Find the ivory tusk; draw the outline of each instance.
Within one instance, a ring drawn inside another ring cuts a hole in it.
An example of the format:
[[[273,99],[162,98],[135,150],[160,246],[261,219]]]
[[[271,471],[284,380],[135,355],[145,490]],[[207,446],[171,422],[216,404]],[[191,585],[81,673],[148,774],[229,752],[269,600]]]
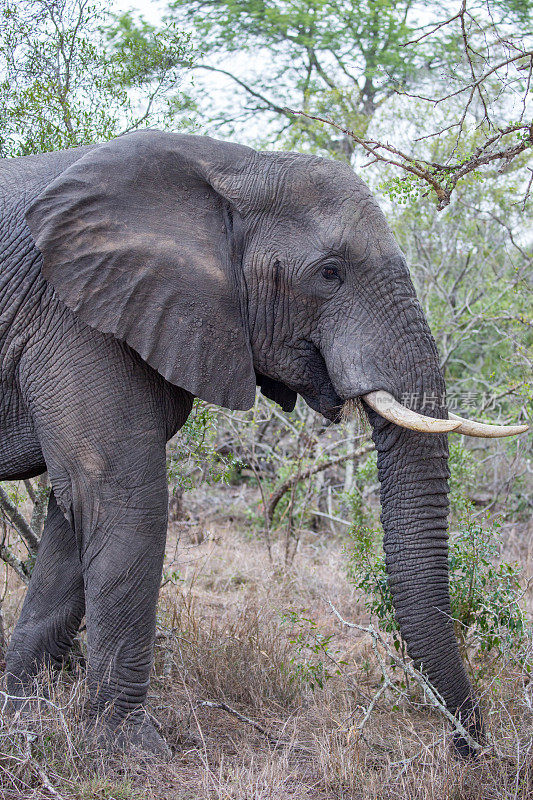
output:
[[[450,419],[460,423],[459,427],[454,432],[474,437],[491,438],[497,438],[520,434],[525,432],[530,428],[527,424],[506,426],[482,423],[475,421],[468,420],[452,413],[449,414]]]
[[[386,419],[402,427],[418,431],[430,433],[446,433],[459,428],[462,422],[452,419],[436,419],[418,413],[407,408],[394,399],[391,394],[383,390],[379,390],[363,395],[364,401],[374,410]]]

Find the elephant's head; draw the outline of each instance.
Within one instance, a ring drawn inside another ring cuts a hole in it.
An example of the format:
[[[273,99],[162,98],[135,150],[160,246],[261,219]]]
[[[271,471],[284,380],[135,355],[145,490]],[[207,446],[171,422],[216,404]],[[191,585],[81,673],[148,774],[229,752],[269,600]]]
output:
[[[346,165],[310,156],[256,152],[248,148],[197,137],[144,130],[90,150],[52,183],[28,211],[28,222],[43,256],[43,273],[62,300],[88,324],[124,340],[169,381],[206,400],[233,408],[249,408],[254,402],[256,380],[267,394],[291,409],[297,393],[328,418],[335,419],[346,401],[364,397],[378,455],[387,566],[399,624],[413,659],[420,662],[454,714],[460,712],[475,732],[480,730],[466,673],[461,662],[450,617],[447,568],[448,452],[445,431],[455,428],[478,434],[484,430],[447,417],[444,382],[435,345],[417,298],[403,257],[380,210],[365,184]]]

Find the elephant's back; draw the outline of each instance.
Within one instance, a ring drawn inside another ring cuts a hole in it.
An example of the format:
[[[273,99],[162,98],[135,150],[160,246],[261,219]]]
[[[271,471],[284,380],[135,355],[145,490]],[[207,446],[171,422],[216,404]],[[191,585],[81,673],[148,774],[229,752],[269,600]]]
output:
[[[57,152],[43,153],[15,158],[8,158],[0,159],[0,239],[8,232],[8,217],[17,212],[24,213],[25,209],[30,202],[43,191],[45,187],[61,174],[67,168],[95,146],[91,145]]]

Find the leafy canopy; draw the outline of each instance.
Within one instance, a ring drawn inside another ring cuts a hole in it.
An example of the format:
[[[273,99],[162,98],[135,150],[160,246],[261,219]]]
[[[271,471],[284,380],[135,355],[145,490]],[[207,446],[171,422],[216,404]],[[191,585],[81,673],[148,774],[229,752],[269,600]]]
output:
[[[287,0],[174,0],[169,7],[169,16],[193,32],[205,57],[195,65],[199,69],[222,74],[233,81],[234,99],[230,110],[221,109],[211,114],[212,122],[232,131],[245,120],[266,112],[272,124],[274,138],[280,137],[284,146],[323,149],[346,158],[351,155],[352,145],[346,137],[338,137],[307,120],[295,120],[285,106],[292,105],[316,113],[327,113],[362,132],[377,109],[396,89],[412,84],[422,63],[418,55],[419,49],[402,46],[412,31],[409,21],[413,0]],[[246,60],[237,63],[231,56],[246,53]]]
[[[184,69],[190,65],[192,58],[189,36],[180,31],[176,23],[169,21],[157,30],[142,20],[137,22],[134,33],[128,29],[128,18],[114,18],[102,3],[77,0],[0,0],[0,156],[15,156],[81,145],[112,137],[120,133],[144,125],[169,124],[180,101],[174,95]],[[112,26],[121,30],[120,40],[103,32]]]

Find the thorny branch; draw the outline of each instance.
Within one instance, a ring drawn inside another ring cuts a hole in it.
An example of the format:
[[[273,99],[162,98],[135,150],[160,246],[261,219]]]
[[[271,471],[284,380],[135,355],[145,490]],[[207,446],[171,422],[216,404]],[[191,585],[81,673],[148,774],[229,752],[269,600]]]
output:
[[[362,136],[326,117],[311,114],[305,110],[284,109],[284,113],[324,123],[334,128],[364,149],[373,158],[366,166],[379,161],[392,165],[414,176],[436,194],[438,211],[447,206],[459,181],[467,175],[490,164],[498,164],[498,172],[503,173],[520,154],[533,147],[533,121],[524,120],[533,69],[533,50],[519,45],[511,37],[503,38],[493,19],[482,30],[476,16],[467,8],[467,0],[462,0],[459,12],[436,24],[416,38],[406,42],[404,46],[417,44],[454,23],[459,24],[459,36],[469,77],[456,89],[434,98],[397,90],[396,95],[429,102],[433,108],[452,98],[464,98],[458,121],[428,135],[419,137],[416,142],[442,135],[455,129],[458,131],[455,143],[445,162],[429,162],[412,152],[406,153],[389,143]],[[519,79],[522,111],[515,121],[505,124],[495,122],[490,109],[490,92],[495,80],[501,87],[515,90],[515,84],[509,74],[511,66],[516,71],[527,71],[527,78]],[[491,132],[479,146],[463,159],[449,162],[456,155],[469,113],[474,117],[476,131],[484,127]],[[473,38],[476,33],[482,36],[482,52],[475,46]],[[533,174],[524,194],[523,206],[529,195],[533,181]],[[476,113],[472,108],[477,97],[481,108]],[[497,58],[496,64],[492,58],[493,51]]]
[[[425,160],[403,152],[389,143],[360,137],[353,131],[338,124],[333,120],[293,109],[287,109],[290,113],[330,125],[345,135],[350,137],[373,157],[374,161],[379,161],[398,167],[425,182],[434,190],[438,200],[438,211],[450,204],[451,196],[460,179],[479,168],[495,161],[501,161],[500,171],[504,170],[516,156],[533,146],[533,123],[507,126],[478,147],[464,162],[453,165],[425,161]],[[515,145],[503,146],[500,150],[491,148],[506,136],[523,130],[526,135]]]

